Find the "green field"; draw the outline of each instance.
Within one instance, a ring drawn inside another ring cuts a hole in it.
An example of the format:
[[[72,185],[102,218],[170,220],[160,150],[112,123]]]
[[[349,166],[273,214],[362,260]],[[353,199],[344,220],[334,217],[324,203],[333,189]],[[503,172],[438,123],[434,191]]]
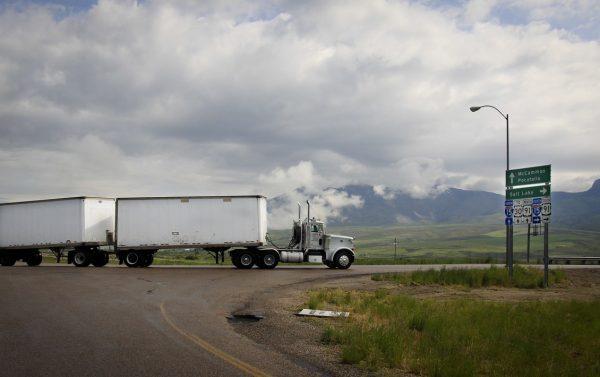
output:
[[[359,259],[394,259],[394,238],[398,239],[397,259],[422,260],[445,260],[494,262],[503,260],[505,251],[505,230],[504,226],[469,224],[460,224],[456,225],[434,225],[383,227],[356,227],[330,228],[328,232],[354,236]],[[551,256],[600,256],[600,232],[550,228],[549,252]],[[524,261],[526,256],[527,227],[515,227],[514,250],[516,261]],[[543,255],[543,236],[531,237],[531,262],[541,262]]]
[[[322,343],[338,345],[342,362],[354,364],[360,367],[393,375],[392,370],[400,370],[416,375],[439,376],[471,376],[475,375],[508,376],[594,376],[600,375],[600,363],[597,352],[600,347],[600,301],[583,302],[569,301],[498,302],[468,299],[420,299],[382,289],[373,292],[357,291],[344,291],[340,289],[322,289],[310,292],[309,305],[313,307],[344,310],[353,313],[347,320],[331,321],[322,334]]]
[[[357,249],[356,264],[422,263],[503,263],[505,250],[505,229],[501,226],[485,224],[458,224],[456,225],[419,225],[388,227],[332,227],[327,229],[328,233],[354,236]],[[600,232],[550,228],[550,256],[600,256]],[[155,264],[181,264],[192,265],[213,264],[214,260],[209,254],[200,250],[187,251],[179,250],[161,250],[156,255]],[[522,262],[526,260],[526,227],[515,227],[515,261]],[[531,248],[531,263],[538,263],[542,262],[543,236],[532,237]],[[290,230],[274,230],[269,233],[276,245],[287,245],[290,237]],[[394,259],[394,237],[398,240],[396,259]],[[230,263],[227,255],[225,263]],[[49,257],[44,261],[52,261]]]

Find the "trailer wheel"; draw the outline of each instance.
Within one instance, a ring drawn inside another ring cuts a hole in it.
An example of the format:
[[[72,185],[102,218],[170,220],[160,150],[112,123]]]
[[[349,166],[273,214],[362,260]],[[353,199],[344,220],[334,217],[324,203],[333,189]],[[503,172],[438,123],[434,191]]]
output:
[[[91,256],[89,252],[88,251],[80,250],[76,250],[73,256],[73,264],[77,267],[86,267],[90,265],[91,261]]]
[[[14,265],[16,262],[16,258],[14,258],[10,256],[5,256],[0,258],[0,264],[3,266],[14,266]]]
[[[153,264],[154,257],[152,253],[147,253],[149,254],[144,255],[143,262],[141,265],[143,267],[148,267]]]
[[[109,255],[107,252],[103,251],[104,252],[99,252],[94,256],[92,260],[92,264],[96,267],[102,267],[106,265],[109,261]]]
[[[256,263],[259,268],[268,269],[274,269],[277,265],[279,261],[279,259],[277,253],[270,251],[258,256],[258,259]]]
[[[140,254],[134,251],[129,251],[126,255],[124,260],[127,267],[139,267],[142,259]]]
[[[248,269],[252,268],[255,263],[255,259],[253,254],[249,252],[245,251],[244,251],[239,254],[239,266],[235,266],[242,269]]]
[[[336,267],[340,269],[348,269],[351,265],[353,261],[353,257],[351,253],[345,250],[342,250],[337,253],[334,258],[334,262],[335,266]]]
[[[41,264],[42,260],[43,259],[41,254],[40,253],[36,253],[34,254],[33,254],[26,259],[26,262],[28,266],[38,266]]]

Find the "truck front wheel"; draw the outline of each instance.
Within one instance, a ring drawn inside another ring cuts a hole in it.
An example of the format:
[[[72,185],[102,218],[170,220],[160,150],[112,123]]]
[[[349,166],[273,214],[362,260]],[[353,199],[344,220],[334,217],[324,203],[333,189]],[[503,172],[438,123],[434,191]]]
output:
[[[351,265],[353,261],[353,257],[352,255],[349,251],[343,250],[337,253],[334,258],[334,263],[336,268],[343,269],[348,269]]]
[[[332,269],[336,268],[336,266],[334,262],[333,261],[329,261],[325,260],[324,263],[328,268]]]

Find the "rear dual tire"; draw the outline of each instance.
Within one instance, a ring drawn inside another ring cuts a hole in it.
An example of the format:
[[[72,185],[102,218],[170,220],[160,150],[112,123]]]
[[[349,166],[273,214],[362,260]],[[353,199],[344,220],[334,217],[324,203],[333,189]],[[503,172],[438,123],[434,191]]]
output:
[[[86,267],[90,265],[92,261],[91,253],[87,251],[83,250],[78,250],[74,252],[73,257],[73,264],[77,267]]]
[[[132,251],[126,254],[124,259],[124,263],[129,267],[148,267],[153,263],[154,257],[152,253],[143,253]]]
[[[16,258],[9,256],[3,256],[1,257],[0,258],[0,265],[5,266],[14,266],[14,265],[16,262]]]
[[[274,252],[267,252],[265,253],[257,256],[258,258],[257,263],[256,263],[259,268],[266,269],[273,269],[278,265],[279,259],[278,254]]]
[[[26,259],[26,262],[28,266],[39,266],[41,263],[43,259],[41,254],[39,253],[37,253],[30,256]]]
[[[278,265],[279,261],[279,257],[277,253],[273,251],[260,252],[260,251],[255,252],[247,251],[240,251],[232,254],[231,259],[232,259],[232,263],[236,268],[243,269],[251,269],[255,265],[262,269],[274,269]]]
[[[100,252],[93,256],[91,264],[92,263],[95,267],[102,267],[106,265],[109,261],[109,254],[106,252]]]
[[[238,253],[237,253],[232,256],[232,262],[237,268],[242,269],[250,269],[254,266],[255,262],[255,258],[253,254],[253,253],[247,251],[243,251]]]

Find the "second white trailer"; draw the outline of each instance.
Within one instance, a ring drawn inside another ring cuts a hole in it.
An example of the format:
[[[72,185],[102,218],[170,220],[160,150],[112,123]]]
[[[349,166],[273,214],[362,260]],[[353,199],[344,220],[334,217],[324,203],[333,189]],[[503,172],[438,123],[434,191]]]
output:
[[[99,266],[106,264],[109,255],[98,247],[111,244],[114,230],[115,200],[111,198],[91,197],[64,198],[0,204],[0,265],[12,265],[18,260],[22,260],[31,265],[38,265],[42,259],[39,249],[49,249],[60,254],[65,248],[69,250],[69,261],[81,266],[92,264]]]
[[[201,248],[218,253],[234,247],[258,247],[266,244],[267,222],[267,202],[265,196],[209,196],[118,198],[116,204],[116,229],[115,252],[120,261],[131,267],[138,266],[146,266],[152,263],[154,253],[159,249],[186,248]]]

